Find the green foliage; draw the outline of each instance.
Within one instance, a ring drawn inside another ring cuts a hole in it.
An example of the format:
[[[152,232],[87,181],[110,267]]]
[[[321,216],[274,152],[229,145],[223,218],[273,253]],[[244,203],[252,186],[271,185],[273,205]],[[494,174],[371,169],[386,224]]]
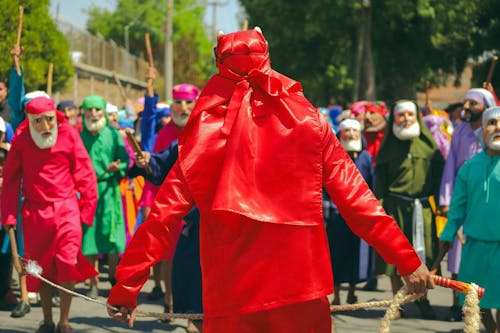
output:
[[[10,50],[16,42],[19,11],[19,5],[24,6],[23,28],[22,32],[21,45],[24,49],[24,54],[21,59],[21,66],[24,67],[26,91],[41,89],[46,90],[48,68],[50,63],[54,63],[53,80],[53,91],[63,88],[68,80],[72,76],[74,71],[69,54],[69,46],[62,33],[58,31],[54,22],[49,14],[49,0],[26,0],[22,1],[0,0],[0,7],[2,11],[0,18],[0,24],[3,28],[0,32],[0,65],[2,69],[2,73],[6,74],[12,65]]]
[[[87,25],[88,30],[94,34],[101,34],[106,40],[112,40],[119,45],[125,47],[125,32],[128,28],[130,52],[138,56],[145,54],[144,33],[149,32],[156,67],[160,73],[164,73],[164,58],[165,34],[164,25],[166,14],[165,0],[153,0],[149,1],[133,0],[118,0],[115,11],[111,11],[94,6],[88,10],[89,18]],[[210,76],[213,67],[212,52],[212,45],[206,35],[202,24],[205,7],[201,5],[195,0],[174,0],[173,32],[174,54],[174,83],[187,82],[202,86]]]
[[[474,50],[481,43],[480,50],[491,49],[500,38],[500,2],[496,0],[342,0],[335,1],[323,0],[308,1],[289,0],[239,0],[245,9],[251,26],[260,26],[269,42],[272,62],[275,69],[302,82],[307,96],[315,103],[325,104],[343,99],[350,100],[355,81],[355,61],[358,44],[359,27],[369,23],[362,14],[371,5],[371,49],[373,54],[377,95],[377,99],[393,100],[401,98],[414,98],[417,88],[423,88],[425,80],[431,80],[432,85],[440,85],[450,74],[459,77],[470,55],[482,53]],[[489,38],[478,38],[485,33]]]

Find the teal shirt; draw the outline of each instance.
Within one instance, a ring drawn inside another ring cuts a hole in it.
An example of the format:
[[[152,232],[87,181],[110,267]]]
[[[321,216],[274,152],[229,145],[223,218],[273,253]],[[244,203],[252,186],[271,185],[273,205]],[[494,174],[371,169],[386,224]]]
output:
[[[15,68],[13,66],[10,71],[9,82],[9,86],[8,103],[10,107],[10,121],[14,131],[15,131],[18,126],[25,118],[25,114],[22,105],[22,101],[25,94],[24,79],[24,71],[21,66],[21,76],[18,75]]]
[[[452,242],[455,238],[456,233],[460,226],[463,225],[463,231],[466,235],[478,240],[487,241],[500,241],[500,156],[492,156],[483,151],[479,153],[466,162],[459,170],[455,181],[453,194],[452,198],[446,226],[440,237],[442,241]]]

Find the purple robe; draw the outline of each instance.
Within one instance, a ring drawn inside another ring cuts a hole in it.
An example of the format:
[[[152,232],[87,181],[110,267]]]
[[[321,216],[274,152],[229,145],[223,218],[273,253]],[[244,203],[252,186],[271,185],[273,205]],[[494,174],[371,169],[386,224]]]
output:
[[[445,165],[442,178],[440,190],[439,204],[443,206],[450,206],[454,182],[459,169],[466,161],[479,152],[483,150],[480,142],[474,131],[472,129],[470,123],[462,122],[455,128],[452,138],[449,153]],[[454,274],[458,274],[462,249],[461,243],[456,238],[454,243],[448,254],[448,271]]]

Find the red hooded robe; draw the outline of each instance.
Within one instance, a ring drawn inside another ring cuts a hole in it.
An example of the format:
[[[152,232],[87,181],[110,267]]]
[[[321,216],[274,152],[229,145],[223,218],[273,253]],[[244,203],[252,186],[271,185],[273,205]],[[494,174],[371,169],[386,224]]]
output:
[[[272,70],[270,64],[267,43],[260,31],[250,30],[219,36],[216,51],[219,73],[212,77],[203,90],[186,126],[179,138],[179,159],[160,189],[148,220],[138,229],[117,270],[117,284],[111,291],[108,303],[132,308],[136,306],[136,297],[149,275],[149,266],[160,259],[167,248],[173,244],[172,232],[195,202],[201,212],[200,235],[201,261],[203,281],[204,332],[217,332],[222,325],[225,332],[239,331],[237,316],[252,316],[257,313],[292,307],[297,303],[310,304],[333,292],[333,282],[326,235],[323,223],[321,202],[323,185],[353,230],[376,248],[387,261],[397,265],[402,275],[409,274],[421,264],[409,243],[393,220],[387,216],[323,118],[303,95],[300,84]],[[330,320],[327,301],[321,305],[323,323]],[[248,319],[249,325],[258,325],[259,319]],[[254,326],[252,331],[265,332]]]

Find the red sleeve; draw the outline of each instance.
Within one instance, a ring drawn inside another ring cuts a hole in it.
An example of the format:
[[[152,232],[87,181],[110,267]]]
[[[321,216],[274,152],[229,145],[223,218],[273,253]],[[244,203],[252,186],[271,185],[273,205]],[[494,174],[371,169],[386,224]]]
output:
[[[175,246],[175,241],[173,233],[182,221],[182,219],[194,205],[178,163],[176,162],[161,187],[157,195],[149,217],[136,231],[121,260],[115,275],[117,283],[111,290],[108,303],[115,306],[124,306],[134,309],[137,305],[137,296],[149,276],[150,267],[160,260],[171,247]]]
[[[386,262],[396,265],[400,275],[408,275],[418,268],[421,263],[413,248],[394,220],[388,216],[364,180],[362,176],[325,121],[323,128],[323,162],[323,180],[324,186],[352,231],[376,249]]]
[[[1,207],[2,225],[16,225],[18,211],[18,207],[20,195],[20,188],[22,176],[22,171],[21,154],[19,150],[19,136],[17,136],[13,139],[10,151],[8,153],[3,169],[2,197],[1,202]]]
[[[74,149],[74,155],[73,168],[72,172],[76,190],[80,195],[79,201],[80,213],[80,221],[85,224],[92,226],[94,219],[97,203],[97,181],[95,172],[90,158],[76,129],[71,128],[69,129],[73,139]]]

